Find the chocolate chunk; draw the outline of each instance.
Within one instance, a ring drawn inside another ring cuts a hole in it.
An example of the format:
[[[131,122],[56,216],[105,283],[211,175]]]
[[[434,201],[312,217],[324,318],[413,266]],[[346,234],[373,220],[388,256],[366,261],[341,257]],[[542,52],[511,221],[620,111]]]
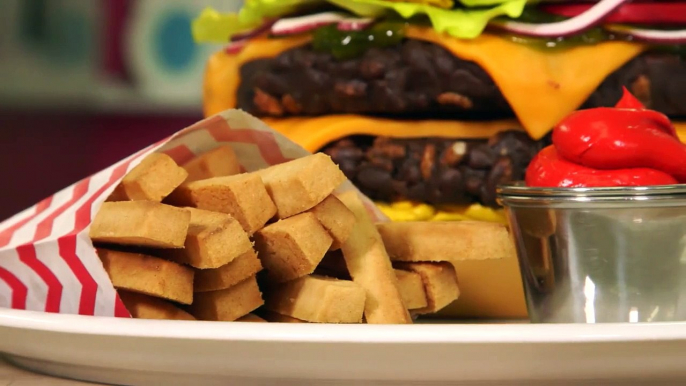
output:
[[[487,172],[480,170],[476,170],[466,167],[460,169],[464,176],[465,190],[470,194],[474,196],[480,196],[481,188],[484,184],[484,180],[486,176]]]
[[[401,142],[385,137],[377,137],[374,141],[373,146],[368,153],[370,157],[374,158],[377,157],[385,157],[393,160],[401,158],[404,158],[407,152],[405,146]]]
[[[440,203],[460,203],[464,201],[465,192],[464,181],[462,174],[458,169],[448,168],[442,170],[438,173],[439,177],[439,187],[441,194]]]
[[[281,77],[273,73],[269,72],[260,72],[255,78],[255,87],[269,94],[274,95],[281,95],[286,94],[289,90],[289,86],[287,81]]]
[[[388,171],[372,166],[367,166],[357,172],[356,180],[361,189],[365,189],[366,191],[373,192],[370,196],[378,198],[385,197],[392,195],[391,176]]]
[[[467,143],[463,141],[457,141],[446,146],[442,154],[440,161],[441,165],[449,166],[453,167],[458,165],[464,157],[467,151]]]
[[[340,81],[336,82],[333,90],[337,93],[347,97],[361,97],[365,96],[367,89],[367,84],[361,81],[357,80],[351,80],[346,82]]]
[[[282,98],[281,102],[283,106],[289,113],[296,114],[302,112],[302,106],[290,95],[284,95]]]
[[[267,93],[259,89],[256,89],[255,92],[254,104],[259,108],[261,112],[268,115],[279,116],[283,115],[284,111],[283,107],[278,99]]]
[[[496,159],[496,155],[491,149],[491,148],[484,144],[481,144],[476,146],[470,150],[466,161],[469,167],[476,169],[488,169],[493,166]]]
[[[500,157],[494,165],[489,174],[484,184],[481,188],[480,193],[481,202],[486,205],[491,206],[496,205],[496,194],[495,194],[497,186],[507,183],[512,182],[513,170],[513,164],[510,158],[506,157]]]
[[[437,102],[443,105],[451,105],[460,107],[466,110],[473,108],[473,102],[468,98],[462,95],[452,92],[446,92],[441,94],[437,98]]]
[[[414,184],[420,182],[422,179],[422,177],[419,165],[419,161],[409,158],[404,160],[402,164],[399,169],[397,176],[398,179],[408,182],[410,184]]]
[[[420,171],[422,176],[424,180],[428,180],[432,177],[434,170],[436,154],[436,146],[430,143],[425,146],[420,165]]]
[[[546,139],[538,142],[534,141],[524,132],[516,131],[512,130],[499,133],[489,139],[488,144],[495,155],[501,157],[505,156],[511,159],[515,168],[514,179],[522,179],[524,171],[535,155],[544,147],[548,144]]]

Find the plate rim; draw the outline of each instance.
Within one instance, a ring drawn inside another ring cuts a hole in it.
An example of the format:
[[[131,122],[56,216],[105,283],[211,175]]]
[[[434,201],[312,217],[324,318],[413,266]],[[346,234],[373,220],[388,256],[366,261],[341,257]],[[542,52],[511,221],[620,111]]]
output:
[[[480,323],[430,324],[398,325],[308,324],[192,321],[162,320],[150,320],[48,313],[44,312],[0,308],[0,329],[6,328],[39,331],[53,333],[144,338],[285,343],[299,343],[417,344],[528,344],[633,342],[686,340],[686,322],[578,324]]]

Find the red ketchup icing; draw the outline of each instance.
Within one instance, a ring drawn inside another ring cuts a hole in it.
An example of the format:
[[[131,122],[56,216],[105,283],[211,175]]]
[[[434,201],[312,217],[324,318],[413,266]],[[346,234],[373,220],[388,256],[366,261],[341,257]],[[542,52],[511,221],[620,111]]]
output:
[[[568,116],[554,128],[552,135],[553,145],[546,147],[535,156],[527,170],[525,179],[528,186],[545,187],[600,187],[661,185],[686,183],[686,145],[681,143],[669,118],[659,112],[647,109],[632,95],[625,88],[623,96],[614,108],[597,108],[577,111]]]

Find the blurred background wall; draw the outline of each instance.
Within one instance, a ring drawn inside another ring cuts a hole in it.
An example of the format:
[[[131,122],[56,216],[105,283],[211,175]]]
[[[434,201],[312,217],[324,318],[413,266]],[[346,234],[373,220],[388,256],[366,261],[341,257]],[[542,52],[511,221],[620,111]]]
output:
[[[156,141],[202,118],[201,103],[202,74],[207,57],[220,46],[195,46],[190,34],[190,21],[207,5],[226,11],[239,9],[241,0],[0,0],[0,182],[0,220]]]

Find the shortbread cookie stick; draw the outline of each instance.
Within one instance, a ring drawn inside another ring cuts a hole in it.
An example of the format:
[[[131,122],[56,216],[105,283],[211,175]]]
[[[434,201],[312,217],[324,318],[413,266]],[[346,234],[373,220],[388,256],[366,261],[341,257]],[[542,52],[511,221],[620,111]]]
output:
[[[328,231],[332,238],[333,242],[330,249],[335,250],[340,249],[342,243],[346,241],[350,234],[355,223],[355,216],[336,196],[330,195],[320,203],[308,211],[315,215],[324,228]]]
[[[191,216],[188,210],[150,201],[123,201],[119,202],[104,202],[92,222],[89,236],[95,242],[161,248],[183,248]]]
[[[404,304],[398,286],[398,281],[379,234],[366,211],[362,202],[356,192],[352,191],[341,194],[338,198],[353,212],[356,218],[356,224],[349,238],[341,247],[348,270],[354,282],[363,287],[366,291],[367,298],[364,315],[368,324],[389,324],[412,323],[409,313]]]
[[[143,200],[160,202],[186,180],[188,173],[182,168],[177,165],[172,158],[165,154],[159,153],[153,153],[144,158],[140,164],[133,168],[122,180],[110,197],[109,201]]]
[[[449,261],[494,259],[514,257],[515,253],[514,247],[507,229],[504,225],[495,223],[468,221],[458,221],[456,222],[390,222],[377,224],[378,230],[382,237],[389,257],[394,261],[409,261],[413,262],[432,261]]]
[[[120,297],[125,306],[134,318],[145,319],[181,320],[196,320],[193,316],[167,301],[150,296],[132,292],[124,291],[118,291]]]
[[[230,145],[223,145],[204,153],[183,165],[188,175],[186,182],[189,182],[217,177],[229,176],[239,174],[241,171],[237,157]]]
[[[248,314],[263,305],[264,302],[255,277],[253,276],[232,287],[226,289],[215,291],[197,293],[191,308],[191,313],[197,318],[202,320],[219,321],[234,321]]]
[[[191,182],[182,185],[168,198],[168,202],[174,205],[187,206],[212,211],[227,213],[239,221],[245,231],[251,234],[265,225],[276,213],[276,208],[269,195],[260,177],[253,173],[245,173],[233,176],[219,177]]]
[[[231,262],[236,258],[252,249],[252,244],[247,234],[237,220],[227,214],[202,210],[193,208],[187,208],[191,214],[191,218],[184,249],[166,251],[163,256],[180,263],[189,265],[196,268],[207,269],[221,267]]]
[[[269,225],[255,233],[254,238],[258,256],[268,273],[270,279],[277,282],[283,282],[301,277],[313,272],[332,244],[332,238],[319,222],[313,213],[302,213]]]
[[[250,277],[261,271],[263,267],[254,250],[251,247],[247,252],[236,258],[229,263],[216,269],[199,269],[195,271],[194,292],[203,292],[214,291],[229,288]]]
[[[265,295],[265,308],[276,313],[315,323],[360,323],[363,316],[366,295],[363,288],[351,281],[340,280],[319,276],[312,275],[303,277],[283,284],[275,288]]]
[[[454,301],[458,299],[460,292],[458,286],[458,280],[454,268],[450,263],[444,262],[438,262],[432,263],[429,262],[425,263],[395,263],[398,268],[418,273],[421,277],[426,295],[427,302],[427,306],[421,309],[413,310],[414,313],[419,314],[434,313],[439,311]]]
[[[273,201],[276,205],[278,218],[283,219],[308,210],[321,202],[335,190],[345,179],[344,174],[328,155],[321,153],[311,155],[283,163],[255,172],[261,176]]]
[[[426,291],[425,291],[421,276],[417,273],[400,269],[396,269],[395,272],[398,279],[400,292],[406,307],[411,310],[424,308],[428,306]]]
[[[160,258],[146,255],[103,249],[98,249],[98,254],[108,275],[115,288],[137,292],[174,301],[185,304],[190,304],[193,300],[193,283],[194,273],[192,269]]]

